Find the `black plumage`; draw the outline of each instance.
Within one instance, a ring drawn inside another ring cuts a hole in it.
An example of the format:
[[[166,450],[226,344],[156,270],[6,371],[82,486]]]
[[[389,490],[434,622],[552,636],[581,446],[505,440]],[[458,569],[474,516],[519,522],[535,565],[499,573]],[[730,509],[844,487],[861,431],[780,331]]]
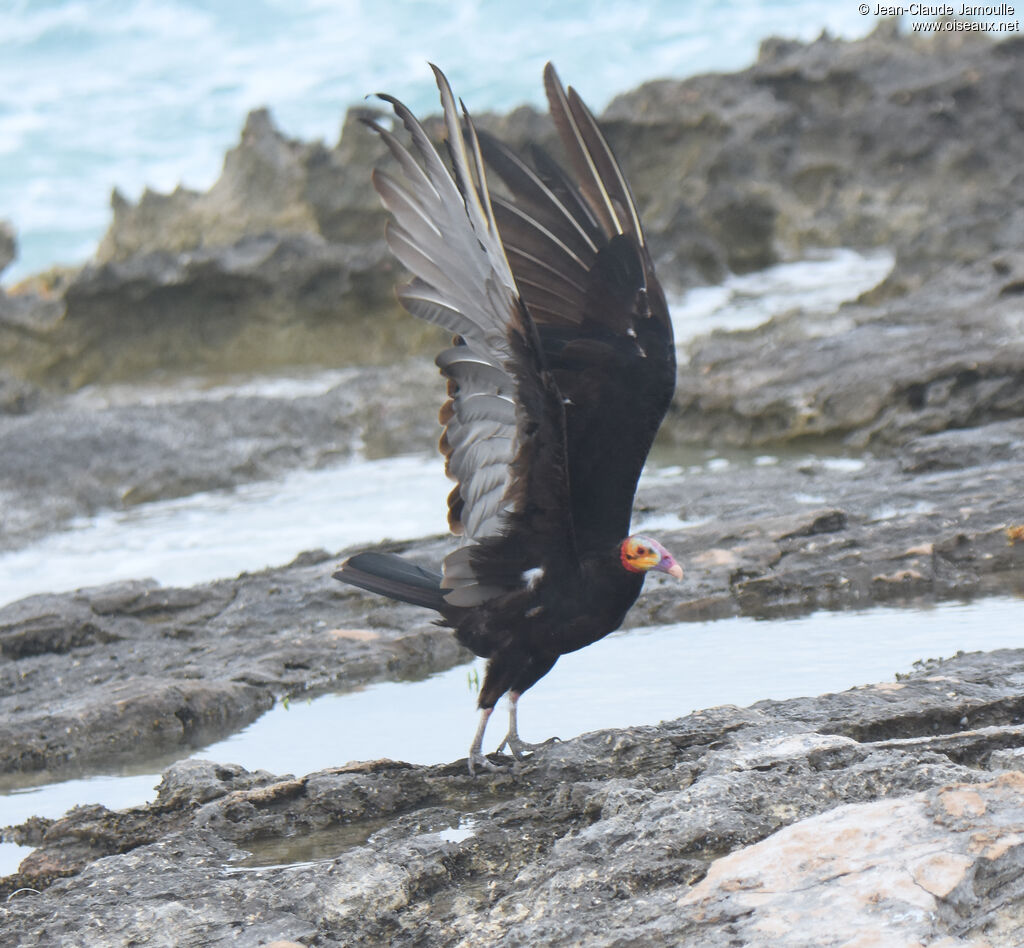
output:
[[[683,574],[664,547],[645,536],[627,536],[638,477],[674,391],[675,353],[671,324],[629,186],[592,115],[572,88],[565,91],[550,63],[543,72],[546,91],[570,171],[536,148],[529,164],[497,140],[476,130],[465,108],[460,116],[446,79],[434,68],[444,112],[450,172],[409,110],[395,98],[384,95],[412,139],[408,148],[390,131],[370,121],[396,159],[401,175],[375,170],[372,180],[391,216],[385,233],[393,253],[415,276],[398,294],[410,313],[452,331],[455,341],[437,357],[449,394],[440,414],[446,471],[456,484],[449,498],[449,525],[464,541],[436,573],[389,554],[365,553],[350,558],[334,576],[353,585],[438,611],[462,644],[489,661],[479,699],[481,720],[470,751],[469,767],[494,765],[480,751],[487,719],[502,694],[510,693],[510,729],[505,741],[515,756],[532,747],[519,740],[516,723],[517,698],[550,670],[560,656],[593,643],[618,627],[640,592],[647,570]],[[485,167],[502,179],[507,198],[490,194]]]

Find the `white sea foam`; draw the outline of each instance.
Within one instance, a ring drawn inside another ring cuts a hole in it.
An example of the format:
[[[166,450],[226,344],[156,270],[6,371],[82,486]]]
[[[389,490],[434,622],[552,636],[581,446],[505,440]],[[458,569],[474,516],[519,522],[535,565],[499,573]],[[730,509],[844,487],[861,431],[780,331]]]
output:
[[[834,315],[843,303],[852,300],[881,282],[893,266],[893,257],[884,251],[865,255],[843,248],[824,252],[814,258],[781,264],[753,273],[730,277],[718,285],[694,288],[681,297],[670,301],[675,335],[678,343],[683,344],[694,337],[718,329],[733,330],[753,328],[776,316],[798,309],[818,317]]]
[[[0,605],[43,591],[58,592],[130,578],[152,577],[166,585],[185,585],[287,562],[302,550],[324,548],[333,552],[354,544],[419,537],[446,532],[445,499],[450,488],[439,457],[410,456],[359,461],[320,471],[296,471],[279,481],[254,483],[229,491],[214,491],[76,519],[67,529],[48,536],[26,548],[0,555]]]
[[[440,63],[472,110],[506,109],[524,102],[541,103],[540,69],[551,58],[596,108],[645,79],[735,69],[750,64],[763,37],[782,34],[811,40],[823,30],[850,37],[870,30],[874,19],[857,14],[854,6],[823,6],[816,0],[740,0],[681,4],[674,0],[581,2],[466,0],[453,5],[412,0],[257,0],[245,4],[226,0],[9,0],[0,6],[0,215],[11,219],[19,234],[21,257],[4,275],[6,283],[56,262],[80,261],[94,246],[109,220],[108,197],[113,186],[135,198],[146,185],[165,191],[180,183],[206,189],[219,173],[224,151],[234,144],[248,109],[268,104],[287,134],[335,141],[345,107],[380,89],[398,94],[417,110],[437,108],[426,61]]]

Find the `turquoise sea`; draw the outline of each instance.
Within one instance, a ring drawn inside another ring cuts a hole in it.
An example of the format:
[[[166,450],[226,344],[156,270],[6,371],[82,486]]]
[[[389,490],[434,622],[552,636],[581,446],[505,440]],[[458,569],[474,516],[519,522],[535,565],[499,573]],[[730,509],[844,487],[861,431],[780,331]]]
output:
[[[346,107],[379,90],[393,92],[418,109],[433,109],[437,99],[426,62],[440,64],[472,111],[541,102],[540,72],[548,58],[597,110],[615,95],[651,78],[740,69],[754,60],[760,40],[774,34],[811,40],[825,30],[848,38],[865,34],[875,18],[858,14],[856,2],[832,4],[814,0],[637,0],[518,0],[374,0],[0,0],[0,216],[14,224],[21,254],[2,276],[6,284],[56,263],[77,263],[90,256],[109,221],[109,195],[115,187],[134,200],[146,186],[166,192],[180,183],[203,190],[213,182],[250,109],[267,105],[286,134],[335,142]]]

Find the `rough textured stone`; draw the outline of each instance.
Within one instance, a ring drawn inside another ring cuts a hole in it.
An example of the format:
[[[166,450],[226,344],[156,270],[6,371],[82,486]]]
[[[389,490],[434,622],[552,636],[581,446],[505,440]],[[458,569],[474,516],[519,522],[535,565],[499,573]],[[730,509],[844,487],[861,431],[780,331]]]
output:
[[[329,578],[338,561],[322,552],[300,557],[294,566],[188,589],[162,588],[151,581],[120,583],[70,594],[33,596],[0,609],[0,772],[40,771],[67,773],[117,760],[147,758],[215,740],[251,722],[283,695],[350,686],[381,678],[447,668],[468,656],[448,632],[432,625],[428,613],[381,602],[375,605]]]
[[[712,934],[726,927],[745,944],[801,945],[880,944],[886,940],[935,944],[937,939],[962,930],[983,901],[990,906],[992,880],[1003,880],[997,900],[1000,907],[1017,907],[1024,897],[1019,871],[1024,860],[1024,774],[1016,771],[982,784],[949,786],[903,798],[843,806],[784,828],[765,840],[716,861],[704,879],[679,901],[677,910],[698,920],[694,928],[709,930],[708,945],[722,943]],[[988,937],[966,937],[949,943],[980,948],[994,944]]]
[[[42,409],[26,415],[0,418],[0,549],[11,548],[64,525],[72,517],[232,486],[278,476],[297,468],[314,469],[349,459],[357,449],[373,457],[430,448],[436,441],[436,406],[443,394],[443,382],[427,360],[384,369],[352,369],[322,393],[296,397],[292,393],[249,395],[230,389],[181,386],[117,389],[71,399],[52,399]]]
[[[971,268],[953,266],[919,289],[883,304],[863,303],[847,305],[829,320],[795,312],[746,333],[716,334],[695,340],[689,347],[689,362],[681,369],[676,397],[668,424],[669,436],[683,442],[759,445],[809,438],[845,439],[849,445],[885,451],[917,435],[1014,419],[1024,414],[1024,349],[1019,307],[1013,298],[1001,295],[987,262]]]
[[[8,221],[4,220],[0,220],[0,273],[17,257],[17,247],[14,229]]]

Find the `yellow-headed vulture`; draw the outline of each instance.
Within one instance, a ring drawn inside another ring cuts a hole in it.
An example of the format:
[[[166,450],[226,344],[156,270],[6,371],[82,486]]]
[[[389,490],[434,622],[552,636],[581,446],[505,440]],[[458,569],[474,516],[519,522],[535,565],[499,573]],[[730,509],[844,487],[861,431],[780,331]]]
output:
[[[446,473],[457,483],[448,500],[448,524],[463,541],[436,573],[391,554],[363,553],[350,558],[334,576],[346,583],[438,611],[463,645],[489,661],[479,698],[481,718],[469,752],[469,769],[496,766],[481,753],[485,725],[500,696],[510,693],[510,728],[504,742],[517,758],[531,748],[517,734],[516,711],[518,698],[552,668],[559,656],[591,644],[619,627],[651,569],[681,577],[682,569],[660,544],[646,536],[628,536],[637,479],[674,391],[676,363],[671,323],[629,186],[592,115],[572,87],[565,91],[550,63],[543,73],[552,116],[568,161],[568,172],[542,150],[534,149],[529,164],[491,136],[477,131],[463,106],[461,115],[443,73],[434,67],[444,112],[450,172],[415,117],[399,100],[383,94],[412,140],[406,145],[378,123],[369,122],[396,159],[398,174],[375,170],[372,182],[392,216],[385,231],[392,253],[415,276],[398,294],[408,312],[454,333],[454,343],[436,358],[449,390],[440,414]],[[488,189],[485,167],[501,179],[506,197]]]

